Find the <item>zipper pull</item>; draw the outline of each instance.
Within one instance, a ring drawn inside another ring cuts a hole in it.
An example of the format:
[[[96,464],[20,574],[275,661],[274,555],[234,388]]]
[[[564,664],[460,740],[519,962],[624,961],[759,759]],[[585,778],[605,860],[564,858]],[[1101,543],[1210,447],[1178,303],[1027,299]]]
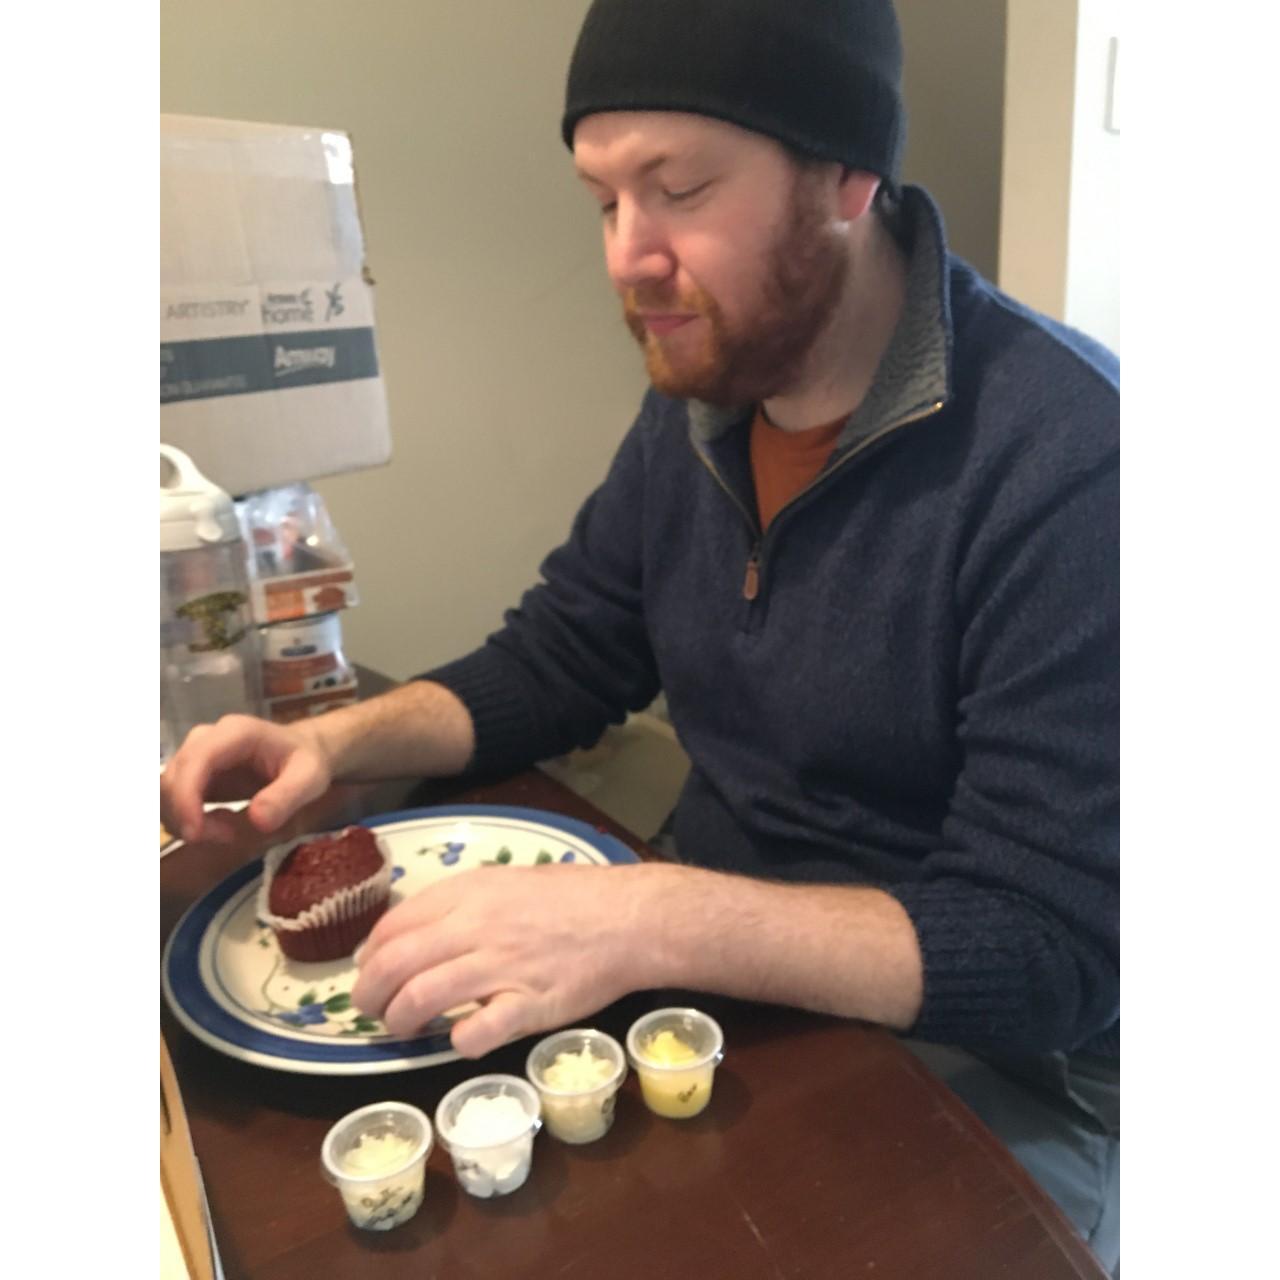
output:
[[[758,549],[753,549],[747,562],[746,571],[743,587],[743,596],[748,601],[754,601],[757,597],[759,589],[759,554]]]

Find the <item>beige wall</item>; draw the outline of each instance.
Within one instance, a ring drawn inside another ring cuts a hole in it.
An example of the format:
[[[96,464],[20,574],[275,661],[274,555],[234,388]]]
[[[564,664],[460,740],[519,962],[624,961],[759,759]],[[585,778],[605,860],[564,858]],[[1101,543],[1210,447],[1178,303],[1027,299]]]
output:
[[[598,480],[634,412],[644,385],[642,369],[603,276],[597,216],[574,182],[557,130],[565,68],[586,0],[162,0],[161,103],[163,111],[337,127],[353,134],[369,265],[377,281],[379,344],[390,400],[394,454],[389,467],[317,482],[355,558],[363,602],[343,618],[350,656],[401,678],[478,643],[532,579],[543,554],[563,536],[581,499]],[[899,0],[907,52],[906,90],[911,121],[904,177],[930,186],[943,205],[955,248],[989,274],[996,268],[1005,0]]]
[[[1120,137],[1108,112],[1113,37],[1118,33],[1120,0],[1008,0],[1008,39],[1006,59],[1006,114],[998,282],[1017,298],[1092,335],[1118,353],[1120,348]]]
[[[1119,0],[1079,0],[1072,130],[1071,191],[1067,255],[1065,320],[1120,352],[1121,322],[1121,155],[1118,112],[1110,113],[1113,57],[1118,56]]]
[[[904,41],[904,89],[908,113],[908,137],[903,169],[904,180],[925,185],[940,203],[952,248],[993,279],[997,268],[1004,104],[1004,55],[1007,0],[897,0]]]
[[[1004,132],[1004,181],[1002,195],[998,280],[1013,296],[1061,320],[1065,314],[1067,285],[1066,256],[1069,228],[1077,0],[1009,0],[1006,70],[1006,99],[1008,116]]]
[[[316,482],[356,560],[362,603],[343,617],[349,655],[401,678],[480,642],[530,581],[544,553],[564,536],[577,505],[602,474],[638,403],[644,376],[600,268],[599,218],[575,182],[557,132],[564,72],[587,0],[380,0],[362,5],[345,0],[163,0],[161,110],[344,128],[353,138],[369,265],[377,282],[379,345],[390,402],[394,461],[387,467]]]

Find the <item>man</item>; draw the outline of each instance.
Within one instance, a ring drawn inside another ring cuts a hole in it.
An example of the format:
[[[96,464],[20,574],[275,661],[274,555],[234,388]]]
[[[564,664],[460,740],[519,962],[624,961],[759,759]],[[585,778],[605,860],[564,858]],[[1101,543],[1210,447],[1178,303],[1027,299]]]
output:
[[[938,211],[923,190],[895,188],[903,138],[898,24],[887,0],[595,0],[570,64],[563,132],[580,179],[602,210],[606,263],[654,382],[635,424],[536,586],[482,649],[374,701],[287,728],[235,716],[191,733],[162,782],[166,821],[189,838],[225,835],[227,814],[202,814],[202,800],[242,787],[254,825],[269,832],[334,780],[508,771],[592,741],[662,689],[693,767],[670,828],[681,863],[614,869],[555,866],[456,876],[400,905],[379,922],[362,953],[355,1003],[407,1036],[445,1008],[476,998],[483,1006],[452,1031],[459,1052],[477,1057],[512,1038],[578,1020],[632,990],[676,985],[869,1019],[904,1033],[1028,1163],[1109,1264],[1118,1257],[1117,361],[1093,342],[1019,306],[947,253]]]

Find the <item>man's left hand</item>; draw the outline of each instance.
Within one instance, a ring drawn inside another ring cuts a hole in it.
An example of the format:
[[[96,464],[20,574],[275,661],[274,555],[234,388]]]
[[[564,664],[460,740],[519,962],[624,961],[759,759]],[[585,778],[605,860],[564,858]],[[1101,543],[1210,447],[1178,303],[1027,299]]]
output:
[[[359,953],[360,977],[352,993],[353,1003],[365,1014],[381,1018],[389,1031],[400,1037],[413,1036],[439,1013],[478,1000],[482,1008],[454,1024],[451,1040],[460,1055],[476,1058],[519,1036],[570,1024],[645,984],[637,942],[643,922],[643,904],[663,867],[592,867],[555,864],[541,867],[481,867],[432,884],[382,916]]]

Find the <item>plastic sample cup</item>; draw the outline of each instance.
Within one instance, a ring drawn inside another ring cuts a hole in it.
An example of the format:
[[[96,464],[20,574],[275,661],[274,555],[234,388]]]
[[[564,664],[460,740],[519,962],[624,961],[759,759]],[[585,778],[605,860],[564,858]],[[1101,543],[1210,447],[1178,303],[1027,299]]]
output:
[[[423,1111],[398,1101],[375,1103],[349,1113],[330,1128],[323,1142],[321,1156],[324,1175],[338,1190],[354,1226],[368,1230],[389,1230],[411,1219],[422,1204],[426,1161],[434,1143],[432,1125]]]
[[[446,1093],[436,1111],[436,1130],[443,1145],[449,1150],[459,1182],[468,1193],[481,1199],[508,1194],[525,1183],[531,1167],[533,1140],[542,1123],[538,1094],[527,1081],[511,1075],[491,1074],[472,1078]]]
[[[564,1142],[574,1144],[590,1143],[604,1136],[612,1126],[617,1093],[625,1077],[627,1065],[622,1046],[612,1037],[598,1030],[578,1028],[559,1032],[547,1037],[534,1046],[527,1059],[526,1074],[537,1090],[541,1101],[542,1115],[549,1133]]]
[[[663,1117],[681,1119],[696,1116],[707,1106],[711,1096],[715,1069],[723,1057],[723,1033],[717,1022],[709,1016],[693,1008],[664,1008],[645,1015],[632,1024],[627,1036],[627,1057],[638,1075],[644,1100],[651,1111]]]

